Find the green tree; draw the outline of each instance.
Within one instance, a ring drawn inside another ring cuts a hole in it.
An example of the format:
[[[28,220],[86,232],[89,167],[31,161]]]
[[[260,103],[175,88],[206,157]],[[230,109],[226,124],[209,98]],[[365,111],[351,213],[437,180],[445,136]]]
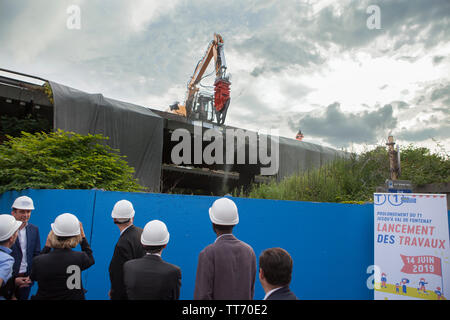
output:
[[[8,140],[0,146],[0,193],[10,190],[20,190],[29,188],[40,189],[44,188],[51,189],[87,189],[96,188],[111,191],[143,191],[144,189],[133,176],[134,169],[126,164],[125,157],[118,154],[118,150],[111,148],[103,143],[109,138],[99,135],[83,135],[59,130],[51,133],[30,133],[22,132],[22,136],[16,137],[8,136]]]
[[[441,154],[437,153],[431,153],[429,149],[421,147],[415,147],[410,145],[401,150],[401,168],[402,174],[401,179],[410,180],[416,185],[420,185],[438,182],[450,182],[450,163],[448,154],[444,151]]]

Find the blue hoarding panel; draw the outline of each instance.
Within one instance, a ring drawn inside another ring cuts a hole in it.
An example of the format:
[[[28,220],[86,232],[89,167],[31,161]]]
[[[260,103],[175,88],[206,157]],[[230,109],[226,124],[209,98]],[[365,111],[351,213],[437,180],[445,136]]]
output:
[[[373,264],[373,205],[358,205],[234,198],[239,210],[240,221],[233,231],[236,237],[252,246],[257,258],[265,248],[282,247],[291,254],[294,264],[291,288],[300,299],[373,299],[373,291],[367,288],[367,280],[371,275],[366,272],[367,268]],[[135,210],[135,225],[143,228],[148,221],[159,219],[166,223],[170,234],[170,242],[162,254],[163,259],[180,267],[182,271],[181,299],[193,299],[198,253],[215,239],[208,213],[209,208],[217,197],[143,193],[111,192],[95,190],[28,190],[23,192],[8,192],[0,196],[0,208],[4,213],[8,213],[13,200],[20,195],[29,195],[35,201],[36,209],[30,221],[40,228],[42,246],[50,229],[50,224],[59,213],[68,212],[76,214],[83,223],[94,254],[96,264],[83,273],[83,284],[87,290],[86,299],[107,299],[110,286],[108,269],[115,245],[119,237],[119,229],[112,221],[111,212],[115,203],[123,198],[133,202]],[[255,299],[263,299],[264,293],[256,274]]]

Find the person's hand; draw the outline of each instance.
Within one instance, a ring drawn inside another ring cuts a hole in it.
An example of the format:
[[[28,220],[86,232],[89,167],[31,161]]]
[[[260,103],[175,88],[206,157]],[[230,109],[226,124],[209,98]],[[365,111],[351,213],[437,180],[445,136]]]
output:
[[[15,280],[15,285],[20,288],[27,287],[29,287],[31,285],[31,281],[29,277],[17,277]]]
[[[80,226],[81,237],[84,238],[85,238],[85,235],[83,227],[81,222],[79,222]]]
[[[108,293],[109,298],[111,299],[111,290],[109,290]]]

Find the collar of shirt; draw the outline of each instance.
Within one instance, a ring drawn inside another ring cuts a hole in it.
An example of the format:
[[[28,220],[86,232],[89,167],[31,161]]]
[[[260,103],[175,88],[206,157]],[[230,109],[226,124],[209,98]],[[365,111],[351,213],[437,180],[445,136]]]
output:
[[[161,257],[161,254],[159,253],[146,253],[146,255],[155,255]]]
[[[223,234],[217,237],[215,241],[215,242],[220,238],[226,235],[232,235],[232,233],[226,233],[228,234]]]
[[[131,227],[133,224],[131,224],[128,226],[120,232],[120,235],[122,235],[124,231]]]
[[[273,289],[266,293],[266,294],[263,300],[265,300],[274,292],[282,288],[283,287],[279,287],[274,289]]]
[[[4,252],[8,254],[9,254],[13,251],[9,248],[4,246],[0,246],[0,249]]]

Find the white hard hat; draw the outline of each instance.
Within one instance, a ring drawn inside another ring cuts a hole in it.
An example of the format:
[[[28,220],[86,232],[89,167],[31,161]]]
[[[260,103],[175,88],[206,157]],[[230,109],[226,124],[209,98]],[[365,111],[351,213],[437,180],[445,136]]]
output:
[[[133,206],[131,202],[127,200],[119,200],[114,206],[112,212],[112,218],[125,219],[134,217],[135,212]]]
[[[209,213],[210,219],[214,224],[221,225],[234,225],[238,224],[239,220],[238,211],[236,204],[230,199],[226,198],[217,199],[209,209]]]
[[[7,214],[1,214],[0,217],[0,241],[4,241],[9,239],[19,228],[22,224],[22,222],[15,219],[14,216]]]
[[[162,221],[154,220],[149,222],[145,225],[144,229],[141,235],[141,244],[148,246],[158,246],[167,244],[169,241],[170,235],[166,226]]]
[[[26,210],[32,210],[36,209],[34,207],[33,201],[30,197],[26,196],[22,196],[17,198],[16,198],[12,206],[12,208]]]
[[[80,235],[81,231],[80,230],[80,226],[78,218],[74,215],[69,213],[64,213],[59,215],[51,225],[51,228],[56,236],[67,237],[73,236]]]

